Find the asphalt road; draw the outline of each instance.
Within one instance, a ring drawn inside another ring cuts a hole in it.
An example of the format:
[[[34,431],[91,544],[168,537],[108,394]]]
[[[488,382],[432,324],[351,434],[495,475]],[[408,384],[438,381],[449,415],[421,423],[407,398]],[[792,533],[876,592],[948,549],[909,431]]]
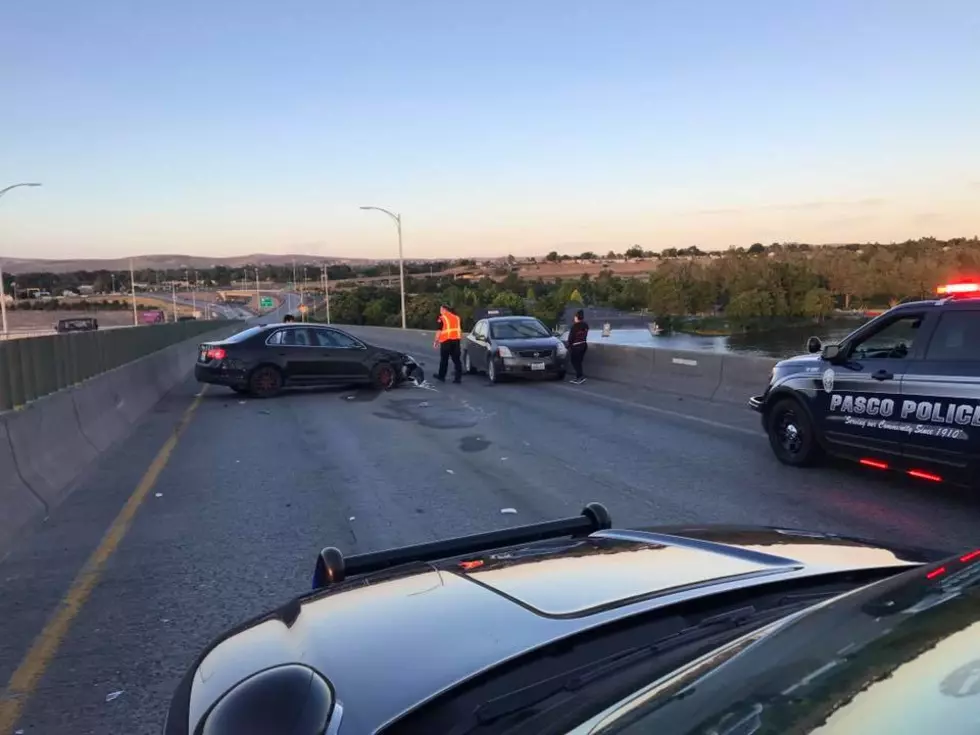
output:
[[[172,688],[200,649],[223,629],[307,589],[317,551],[328,543],[353,553],[576,514],[587,501],[603,501],[619,525],[691,523],[760,523],[866,535],[958,550],[977,543],[980,510],[956,491],[886,479],[870,470],[831,467],[801,472],[776,464],[754,416],[747,409],[643,392],[594,380],[580,387],[550,383],[488,385],[484,377],[466,377],[462,385],[407,387],[381,394],[363,390],[297,392],[269,401],[243,400],[225,389],[206,389],[172,453],[124,536],[104,563],[84,604],[64,597],[76,574],[96,547],[200,389],[190,380],[171,393],[130,439],[113,451],[36,534],[24,540],[0,565],[0,683],[5,684],[59,605],[70,605],[70,623],[60,640],[47,634],[40,641],[56,647],[14,729],[29,733],[159,733]]]

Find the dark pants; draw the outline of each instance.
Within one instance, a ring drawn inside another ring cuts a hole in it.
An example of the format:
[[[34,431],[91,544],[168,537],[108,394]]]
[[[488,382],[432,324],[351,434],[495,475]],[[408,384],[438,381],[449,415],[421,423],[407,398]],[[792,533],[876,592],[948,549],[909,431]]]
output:
[[[460,340],[448,340],[440,344],[440,361],[437,376],[438,380],[444,380],[447,373],[449,360],[452,359],[454,368],[455,382],[461,382],[462,370]]]
[[[580,346],[575,346],[570,349],[570,360],[577,379],[583,379],[583,361],[588,348],[587,343]]]

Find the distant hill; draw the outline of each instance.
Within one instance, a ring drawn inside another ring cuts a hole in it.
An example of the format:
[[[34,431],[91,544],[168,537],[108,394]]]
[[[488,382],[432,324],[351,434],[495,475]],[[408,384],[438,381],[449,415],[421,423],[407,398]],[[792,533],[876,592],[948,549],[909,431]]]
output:
[[[372,264],[378,260],[295,254],[259,254],[225,257],[193,256],[177,254],[158,254],[132,257],[134,268],[160,270],[188,268],[207,268],[220,265],[235,267],[246,265],[288,265],[294,261],[298,264],[318,264],[324,262],[331,264]],[[38,272],[60,273],[78,271],[120,271],[129,270],[130,258],[106,259],[46,259],[0,258],[0,264],[5,272],[15,274]]]

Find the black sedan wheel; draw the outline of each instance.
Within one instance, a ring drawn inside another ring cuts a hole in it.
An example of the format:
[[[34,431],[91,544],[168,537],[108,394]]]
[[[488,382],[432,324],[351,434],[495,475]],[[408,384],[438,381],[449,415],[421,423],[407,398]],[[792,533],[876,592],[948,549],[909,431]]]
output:
[[[374,387],[381,390],[389,390],[395,386],[397,382],[397,373],[394,367],[388,363],[380,363],[373,368],[371,375],[371,382]]]
[[[782,463],[792,466],[806,466],[815,463],[820,457],[820,447],[816,439],[812,422],[799,403],[791,399],[782,399],[775,404],[769,413],[767,431],[770,444],[776,456]]]
[[[252,374],[249,381],[249,392],[254,396],[260,398],[267,398],[275,396],[281,392],[283,385],[283,380],[282,375],[276,368],[269,366],[266,366],[257,368]]]
[[[463,366],[465,371],[469,374],[477,374],[477,369],[473,365],[471,359],[469,351],[468,350],[464,352],[463,361]]]

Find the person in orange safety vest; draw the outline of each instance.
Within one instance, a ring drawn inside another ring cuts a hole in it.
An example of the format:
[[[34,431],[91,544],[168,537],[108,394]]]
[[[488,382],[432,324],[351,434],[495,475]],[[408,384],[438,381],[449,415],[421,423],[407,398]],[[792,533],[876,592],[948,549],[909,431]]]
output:
[[[433,346],[439,348],[440,352],[439,370],[435,377],[440,381],[445,382],[450,357],[452,359],[454,368],[454,383],[461,383],[462,370],[461,359],[461,349],[462,329],[460,317],[447,305],[441,305],[438,322],[439,328],[436,334]]]

